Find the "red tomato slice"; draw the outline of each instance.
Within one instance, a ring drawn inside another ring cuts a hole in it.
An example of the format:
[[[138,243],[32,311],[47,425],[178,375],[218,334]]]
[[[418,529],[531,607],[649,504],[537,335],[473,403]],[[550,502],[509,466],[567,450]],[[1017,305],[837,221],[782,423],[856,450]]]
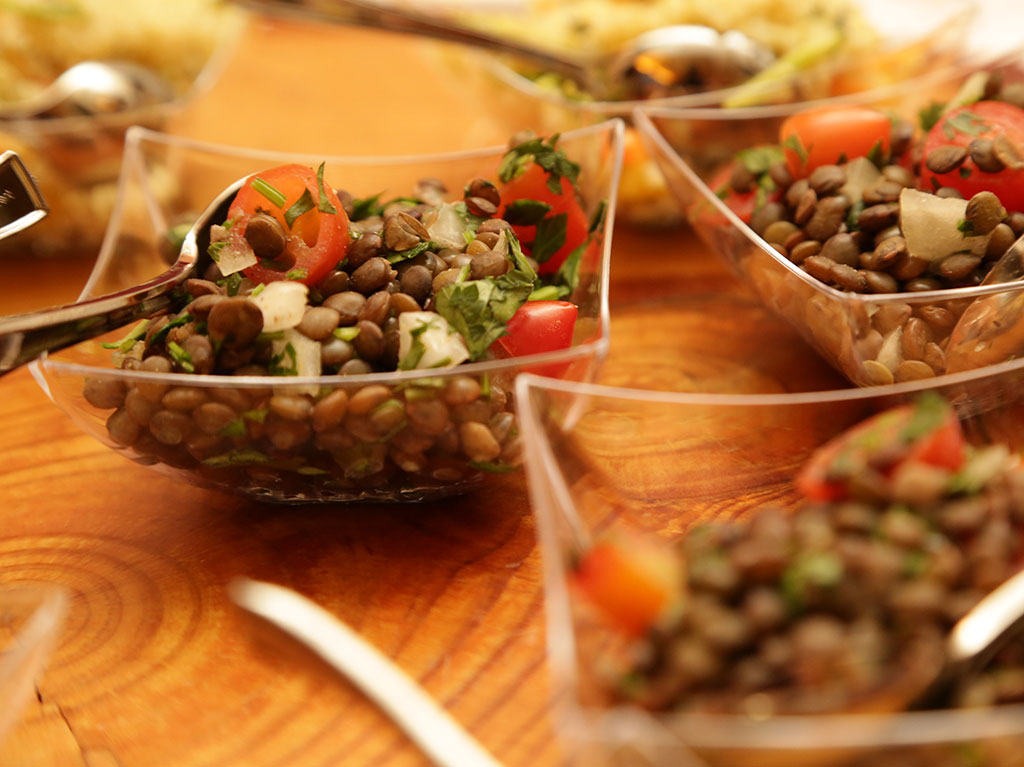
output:
[[[682,590],[681,564],[672,551],[645,540],[631,537],[626,539],[604,540],[596,543],[584,554],[571,576],[572,587],[618,629],[632,636],[641,636],[652,627],[671,605],[679,600]]]
[[[551,206],[551,210],[544,216],[546,221],[564,213],[566,218],[565,241],[549,258],[538,265],[539,274],[554,274],[572,251],[587,240],[589,224],[585,213],[576,199],[575,191],[570,181],[565,178],[560,179],[561,193],[554,193],[547,185],[549,174],[537,164],[531,164],[522,174],[504,184],[501,192],[502,206],[498,213],[501,218],[510,203],[524,199],[540,201]],[[533,255],[531,244],[535,241],[537,226],[514,225],[512,229],[528,254]]]
[[[874,151],[889,152],[891,144],[891,124],[888,117],[875,109],[858,106],[831,106],[802,111],[787,118],[780,128],[780,142],[785,150],[788,167],[795,178],[806,177],[817,167],[863,156],[868,156]]]
[[[508,334],[499,338],[497,342],[509,356],[522,356],[563,349],[571,347],[578,310],[574,304],[564,301],[529,301],[518,309],[508,323],[507,328]]]
[[[841,462],[855,467],[867,464],[873,456],[891,456],[893,460],[886,466],[872,466],[887,476],[903,463],[913,461],[954,471],[963,465],[965,450],[965,440],[954,410],[943,401],[940,409],[930,414],[923,433],[915,434],[911,443],[906,442],[906,429],[915,426],[915,417],[922,413],[922,408],[938,407],[934,402],[895,408],[877,415],[855,426],[827,443],[814,454],[797,476],[796,485],[799,492],[810,500],[825,502],[841,500],[848,497],[849,491],[845,480],[834,477],[837,465]]]
[[[923,156],[940,147],[952,145],[966,147],[976,138],[995,138],[1002,134],[1018,147],[1024,147],[1024,110],[1011,104],[993,101],[983,101],[957,108],[946,115],[932,128],[925,141]],[[1024,211],[1024,169],[1014,170],[1006,168],[997,173],[987,173],[980,170],[975,162],[969,157],[961,167],[949,173],[935,174],[922,163],[921,171],[922,183],[925,189],[934,189],[936,185],[956,188],[967,200],[981,191],[990,191],[998,196],[1003,205],[1010,211]]]
[[[308,190],[315,204],[321,199],[316,172],[306,166],[291,164],[269,169],[251,176],[238,192],[228,212],[228,219],[234,221],[229,231],[229,238],[243,238],[249,219],[259,210],[265,211],[276,218],[288,234],[288,243],[281,261],[286,268],[277,269],[265,264],[258,264],[244,270],[245,275],[254,282],[263,283],[284,279],[290,270],[305,270],[305,276],[298,280],[308,285],[315,285],[344,258],[349,242],[349,219],[330,185],[324,184],[326,198],[337,212],[333,213],[322,212],[316,206],[295,218],[290,227],[284,214]],[[255,179],[260,179],[281,193],[285,199],[284,205],[277,205],[254,186]]]
[[[499,338],[491,348],[498,357],[515,357],[566,349],[572,345],[574,330],[578,309],[574,304],[564,301],[529,301],[516,311],[507,326],[508,334]],[[558,363],[554,364],[530,367],[529,372],[550,377],[562,377],[571,363]]]

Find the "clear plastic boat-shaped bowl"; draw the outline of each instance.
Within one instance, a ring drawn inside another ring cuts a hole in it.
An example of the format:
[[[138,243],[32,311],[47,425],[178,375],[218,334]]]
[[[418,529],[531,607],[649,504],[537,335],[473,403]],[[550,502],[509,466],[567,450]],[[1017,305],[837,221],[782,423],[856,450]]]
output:
[[[944,73],[963,55],[965,40],[971,28],[976,6],[969,0],[860,0],[855,3],[878,34],[878,51],[852,56],[834,56],[813,67],[779,80],[776,88],[766,95],[767,103],[778,103],[783,111],[799,110],[808,101],[835,97],[879,100],[894,91],[914,93]],[[459,65],[460,78],[469,72],[476,91],[493,112],[514,116],[515,128],[528,127],[544,132],[565,131],[617,116],[629,120],[635,108],[666,107],[705,110],[708,116],[727,115],[737,110],[720,106],[732,93],[731,89],[642,101],[587,101],[567,97],[561,89],[536,83],[497,57],[477,56],[473,66]],[[619,220],[632,225],[655,228],[678,225],[682,219],[678,207],[667,192],[663,180],[631,131],[619,196]],[[708,151],[708,136],[696,132],[686,143],[686,153],[702,154]],[[877,66],[867,74],[860,64],[870,55]],[[730,152],[745,147],[739,135],[728,146]],[[713,137],[717,145],[730,139],[729,133]]]
[[[846,714],[758,718],[730,715],[652,713],[638,706],[609,702],[608,687],[623,640],[581,603],[567,576],[580,550],[596,535],[628,530],[675,540],[695,524],[740,519],[760,507],[793,508],[798,499],[792,482],[797,470],[815,449],[848,427],[932,388],[955,404],[969,441],[1024,448],[1024,362],[1018,361],[979,371],[893,386],[800,394],[738,395],[654,392],[523,376],[516,382],[531,504],[536,517],[544,562],[549,664],[553,682],[553,707],[558,731],[579,765],[629,767],[946,767],[1019,765],[1024,742],[1024,705],[892,714]]]
[[[113,368],[110,351],[100,344],[124,337],[124,329],[52,354],[35,364],[34,375],[50,396],[85,431],[135,461],[200,485],[283,503],[420,500],[466,492],[493,472],[509,471],[521,464],[520,442],[514,424],[513,379],[525,368],[581,380],[593,378],[608,346],[608,264],[622,146],[622,122],[615,120],[564,135],[558,145],[581,166],[579,185],[585,212],[591,216],[606,200],[607,208],[596,258],[581,260],[579,286],[570,298],[580,309],[571,347],[558,351],[465,364],[451,368],[344,376],[296,377],[163,374]],[[100,257],[80,298],[99,296],[139,283],[162,272],[176,254],[167,252],[167,232],[176,222],[193,220],[219,192],[243,176],[279,164],[296,162],[314,166],[326,161],[325,178],[359,198],[382,193],[381,200],[410,194],[419,179],[439,179],[460,200],[464,185],[476,177],[495,178],[504,147],[420,157],[358,158],[301,156],[210,145],[136,128],[129,132],[117,206]],[[168,390],[195,389],[195,401],[228,403],[240,417],[273,393],[303,393],[318,401],[340,388],[351,398],[363,389],[373,412],[347,412],[344,422],[321,432],[308,420],[269,429],[245,416],[243,433],[224,439],[191,423],[178,436],[143,424],[113,438],[108,422],[124,418],[124,405],[98,410],[82,396],[86,379],[117,381],[125,389],[143,387],[163,402]],[[460,433],[466,421],[485,423],[502,448],[496,461],[471,461]],[[173,197],[162,194],[169,184],[179,191]]]
[[[967,370],[1012,359],[1024,348],[1024,324],[1021,320],[1024,281],[965,288],[884,294],[864,294],[838,290],[817,280],[779,253],[732,212],[707,184],[711,175],[735,154],[735,148],[778,142],[778,129],[788,113],[771,107],[740,110],[729,118],[715,117],[706,110],[637,110],[633,120],[665,177],[669,188],[686,212],[687,218],[709,249],[725,260],[737,276],[751,287],[765,305],[789,321],[826,360],[858,386],[872,386]],[[895,92],[892,99],[868,102],[881,108],[891,108],[912,119],[923,106],[951,97],[967,72],[959,69],[954,78],[945,73],[917,92]],[[1019,72],[1020,53],[999,57],[981,69]],[[706,150],[698,155],[687,154],[685,148],[698,134],[707,137]],[[976,341],[983,327],[1003,327],[1002,332],[982,344]],[[909,322],[916,326],[905,335]]]

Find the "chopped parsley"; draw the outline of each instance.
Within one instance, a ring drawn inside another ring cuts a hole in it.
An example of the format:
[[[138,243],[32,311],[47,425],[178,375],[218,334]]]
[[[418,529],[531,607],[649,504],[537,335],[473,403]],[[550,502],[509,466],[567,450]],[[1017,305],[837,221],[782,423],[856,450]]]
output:
[[[542,201],[524,198],[512,202],[506,207],[503,218],[511,225],[529,226],[539,224],[551,209],[551,205]]]
[[[240,273],[235,272],[227,277],[217,281],[218,285],[225,288],[225,291],[228,296],[236,296],[241,285],[242,277]]]
[[[308,270],[302,267],[298,267],[291,270],[286,273],[285,277],[287,280],[300,281],[308,277]]]
[[[392,264],[397,263],[411,259],[431,249],[433,243],[428,240],[419,243],[411,248],[401,251],[394,251],[387,255],[387,260]]]
[[[223,454],[207,458],[202,461],[204,465],[218,468],[222,467],[243,466],[268,463],[271,459],[262,452],[253,449],[243,448],[239,448]]]
[[[531,256],[538,263],[545,263],[561,249],[566,242],[568,213],[562,212],[541,221],[536,228],[535,238],[532,244]]]
[[[808,153],[796,133],[789,136],[782,142],[782,146],[790,149],[796,153],[802,163],[807,161]]]
[[[958,170],[960,177],[966,179],[971,176],[971,170],[965,166],[961,166]]]
[[[257,296],[262,293],[265,288],[266,284],[265,283],[261,283],[256,286],[253,289],[250,293],[250,298],[253,298]]]
[[[494,461],[472,461],[467,465],[478,470],[494,474],[504,474],[516,471],[521,467]]]
[[[974,235],[974,223],[966,219],[960,219],[957,225],[957,229],[961,232],[964,238]]]
[[[285,221],[290,229],[296,220],[302,215],[312,210],[316,207],[309,189],[304,189],[302,194],[285,212]]]
[[[602,199],[599,203],[591,218],[588,228],[588,233],[593,233],[597,231],[603,226],[607,212],[607,199]]]
[[[929,132],[940,120],[944,111],[944,104],[940,102],[934,102],[919,110],[918,115],[919,124],[923,132]]]
[[[518,145],[505,154],[499,166],[498,175],[500,180],[507,183],[523,174],[532,161],[548,173],[547,187],[553,194],[562,194],[562,179],[568,180],[574,189],[578,190],[577,181],[581,166],[567,158],[557,146],[559,134],[554,134],[546,142],[540,138],[531,139]]]
[[[319,197],[317,208],[320,212],[328,214],[338,214],[337,208],[329,200],[325,190],[323,178],[324,174],[325,164],[323,161],[317,169],[318,198]]]
[[[232,420],[219,430],[217,433],[222,436],[233,437],[241,437],[246,435],[247,431],[244,421],[242,417],[239,417]]]
[[[461,334],[466,343],[471,359],[480,359],[487,351],[493,342],[506,333],[507,323],[532,292],[534,288],[534,276],[518,270],[514,270],[500,276],[445,285],[435,296],[435,311],[446,319],[451,327]]]
[[[880,168],[885,165],[886,158],[882,146],[882,142],[879,138],[871,148],[865,157],[874,165]]]
[[[420,337],[425,332],[434,325],[434,321],[425,321],[410,331],[411,343],[409,350],[399,363],[398,370],[410,370],[416,368],[426,352],[426,348]]]
[[[174,328],[184,326],[194,318],[187,312],[172,320],[155,333],[147,342],[147,346],[156,346],[164,342],[168,333]]]
[[[270,375],[279,376],[297,376],[297,355],[293,344],[289,342],[285,346],[282,352],[273,357],[268,367],[268,371]]]

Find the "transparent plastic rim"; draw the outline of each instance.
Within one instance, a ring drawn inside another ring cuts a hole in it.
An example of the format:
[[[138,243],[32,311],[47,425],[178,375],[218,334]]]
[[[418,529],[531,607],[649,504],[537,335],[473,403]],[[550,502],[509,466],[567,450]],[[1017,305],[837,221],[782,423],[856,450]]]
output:
[[[225,386],[256,387],[312,384],[329,385],[353,385],[406,382],[429,377],[487,374],[590,357],[600,360],[606,356],[610,341],[609,281],[611,253],[618,189],[623,157],[624,125],[622,119],[614,118],[604,122],[564,133],[563,141],[608,133],[611,153],[599,275],[597,335],[568,349],[503,359],[469,363],[448,369],[396,371],[349,376],[336,375],[303,377],[247,376],[230,377],[189,374],[165,374],[104,368],[52,359],[45,355],[31,365],[34,372],[42,368],[62,373],[134,380],[160,381],[197,386]],[[128,130],[124,156],[137,152],[140,144],[148,142],[230,157],[259,159],[281,164],[326,162],[356,166],[413,165],[499,156],[506,150],[504,146],[426,155],[401,155],[374,157],[327,156],[270,151],[204,142],[135,126]],[[99,273],[112,255],[117,235],[114,223],[108,229],[96,265],[79,298],[81,300],[89,296]],[[119,219],[128,181],[127,173],[122,172],[112,223]]]
[[[604,119],[613,116],[628,117],[636,108],[675,108],[706,111],[733,119],[749,119],[741,114],[753,110],[768,110],[784,115],[809,106],[837,103],[852,103],[890,98],[894,95],[947,79],[964,64],[954,64],[896,83],[847,95],[767,107],[739,108],[724,108],[718,105],[742,86],[688,95],[655,99],[612,102],[598,102],[577,101],[566,98],[557,91],[540,86],[494,56],[480,56],[483,65],[504,84],[533,98]],[[969,23],[971,12],[979,6],[975,0],[962,0],[954,3],[943,23],[951,23],[959,17]],[[906,41],[907,46],[919,41]]]
[[[675,714],[655,715],[635,706],[622,705],[599,709],[587,707],[578,700],[576,641],[565,574],[566,563],[557,532],[556,515],[563,516],[573,529],[582,529],[558,460],[543,432],[530,393],[533,388],[581,396],[581,404],[590,398],[605,398],[657,404],[715,407],[764,407],[842,403],[904,395],[996,378],[1007,373],[1024,371],[1024,359],[969,371],[894,385],[788,394],[718,394],[644,390],[551,379],[524,372],[515,382],[519,421],[524,437],[528,485],[541,543],[546,589],[545,603],[549,662],[557,712],[568,737],[588,741],[598,740],[619,744],[654,744],[672,748],[796,750],[815,748],[872,748],[948,742],[1024,734],[1024,704],[1013,704],[987,708],[877,714],[841,714],[780,717],[762,721],[735,715]]]
[[[706,203],[710,205],[754,246],[795,277],[822,294],[836,301],[865,303],[873,305],[895,303],[928,303],[937,301],[979,297],[998,293],[1015,292],[1024,289],[1024,283],[998,283],[969,287],[910,292],[871,294],[842,291],[820,282],[781,254],[760,237],[727,206],[676,151],[652,121],[650,117],[685,120],[716,120],[721,118],[709,114],[704,110],[637,109],[633,114],[633,124],[645,137],[656,145],[658,149],[701,195]]]

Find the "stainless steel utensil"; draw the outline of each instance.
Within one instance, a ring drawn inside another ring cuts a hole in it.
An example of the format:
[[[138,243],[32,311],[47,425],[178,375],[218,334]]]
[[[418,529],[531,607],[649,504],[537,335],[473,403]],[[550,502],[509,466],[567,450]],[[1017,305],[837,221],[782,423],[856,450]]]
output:
[[[174,95],[170,85],[157,73],[143,66],[124,61],[84,61],[71,66],[35,96],[22,102],[0,105],[0,120],[30,119],[42,116],[88,116],[126,111],[138,107],[169,101]]]
[[[168,309],[172,304],[175,291],[193,274],[202,274],[208,264],[209,225],[225,220],[229,205],[245,179],[243,178],[230,185],[207,208],[189,230],[176,262],[163,273],[139,285],[114,293],[80,302],[24,314],[0,318],[0,376],[36,358],[45,352],[59,349],[96,336],[139,319],[148,318]]]
[[[432,764],[448,767],[500,767],[499,763],[419,686],[393,663],[333,615],[293,590],[273,584],[240,578],[230,584],[230,596],[236,604],[274,624],[306,645],[353,683],[398,724],[431,760]]]
[[[3,239],[34,224],[46,216],[49,210],[44,198],[31,175],[18,154],[12,151],[0,152],[0,239]]]
[[[479,31],[454,20],[401,7],[362,0],[237,0],[243,5],[254,10],[429,37],[481,48],[514,57],[570,79],[598,100],[627,100],[646,96],[645,89],[653,85],[661,96],[723,89],[744,82],[775,60],[772,52],[738,31],[722,33],[703,25],[676,25],[653,30],[639,36],[621,50],[610,55],[575,57]]]

